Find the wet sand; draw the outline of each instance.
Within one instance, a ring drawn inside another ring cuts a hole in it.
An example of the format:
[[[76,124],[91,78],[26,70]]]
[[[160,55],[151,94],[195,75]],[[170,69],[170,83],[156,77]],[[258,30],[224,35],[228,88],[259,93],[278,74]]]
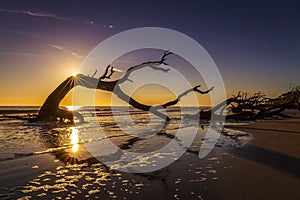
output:
[[[229,151],[231,156],[227,159],[223,160],[223,164],[230,165],[230,171],[223,168],[219,168],[220,180],[211,187],[218,191],[215,197],[218,199],[298,199],[300,195],[299,187],[300,189],[300,118],[297,119],[262,121],[244,126],[234,127],[237,129],[251,133],[254,139],[242,147],[233,149]]]
[[[2,199],[16,199],[21,198],[42,199],[93,199],[97,198],[102,199],[297,199],[300,195],[300,118],[298,117],[292,119],[261,121],[246,125],[227,126],[239,130],[248,132],[252,138],[244,145],[235,147],[223,145],[217,145],[204,159],[199,159],[197,153],[192,151],[186,153],[172,164],[156,172],[144,174],[135,174],[122,172],[115,170],[108,170],[99,163],[94,163],[90,165],[82,164],[66,165],[51,153],[37,155],[1,162],[0,169],[0,194]],[[134,145],[146,145],[143,140]]]

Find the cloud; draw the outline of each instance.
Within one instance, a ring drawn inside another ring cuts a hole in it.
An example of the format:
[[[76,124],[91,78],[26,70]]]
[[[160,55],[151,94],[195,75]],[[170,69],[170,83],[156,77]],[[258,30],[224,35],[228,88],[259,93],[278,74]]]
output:
[[[51,44],[50,47],[51,47],[58,50],[62,51],[72,56],[82,59],[84,58],[83,56],[79,55],[76,53],[71,51],[65,47],[59,45]]]
[[[114,28],[114,25],[110,24],[106,25],[104,25],[104,28],[109,28],[110,29]]]
[[[85,23],[89,25],[96,25],[96,23],[92,20],[83,20],[71,18],[64,17],[56,14],[45,12],[41,12],[25,11],[19,10],[1,9],[0,7],[0,12],[11,13],[21,14],[34,17],[44,18],[48,18],[65,21],[77,21],[83,23]]]
[[[51,18],[59,20],[70,20],[69,18],[63,17],[55,14],[44,12],[40,12],[24,11],[14,10],[4,9],[0,9],[0,12],[13,13],[21,14],[31,16],[36,17]]]
[[[11,56],[16,56],[33,57],[53,57],[53,55],[40,54],[30,53],[14,52],[0,52],[0,55]],[[65,47],[57,45],[50,44],[52,45],[49,46],[55,49],[59,50],[69,55],[73,56],[77,58],[83,59],[84,57],[80,55],[79,55],[76,53],[69,50]]]
[[[86,20],[85,23],[91,25],[96,25],[96,23],[92,20]]]
[[[15,56],[20,56],[35,57],[51,57],[48,55],[39,54],[27,53],[11,52],[0,52],[0,55]]]

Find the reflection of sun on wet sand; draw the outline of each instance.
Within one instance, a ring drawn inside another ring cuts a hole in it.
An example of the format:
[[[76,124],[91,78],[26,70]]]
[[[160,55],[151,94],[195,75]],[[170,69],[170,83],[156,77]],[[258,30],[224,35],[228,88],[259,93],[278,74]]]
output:
[[[77,143],[78,131],[71,131],[69,140],[73,146],[64,149],[66,159],[68,155],[77,158],[77,163],[69,164],[63,162],[63,155],[62,150],[59,158],[56,152],[1,162],[0,168],[1,184],[1,196],[9,198],[24,197],[36,199],[42,197],[48,199],[56,198],[69,199],[95,198],[106,199],[135,199],[139,198],[148,199],[156,198],[163,199],[290,199],[298,195],[298,190],[300,186],[299,171],[300,165],[299,138],[300,130],[299,111],[294,119],[266,121],[261,121],[245,125],[229,125],[227,133],[231,134],[231,129],[236,129],[247,132],[251,135],[252,139],[243,145],[237,145],[233,148],[232,136],[223,136],[207,157],[199,160],[196,147],[205,142],[200,131],[190,149],[181,157],[167,167],[151,173],[141,174],[136,174],[121,172],[116,169],[107,168],[84,152],[84,146]],[[154,149],[169,141],[168,137],[156,135],[151,141],[139,140],[131,143],[130,151],[145,151]],[[113,138],[115,144],[120,146],[128,141],[128,138],[116,137]],[[73,147],[77,144],[78,148]]]
[[[80,140],[79,141],[78,129],[77,129],[73,127],[72,129],[71,127],[72,132],[71,133],[71,137],[70,135],[71,139],[70,144],[74,145],[72,146],[72,150],[75,154],[78,150],[79,146],[79,144],[78,144]]]
[[[0,56],[0,199],[144,199],[234,199],[300,199],[300,97],[299,66],[300,4],[295,1],[274,2],[262,1],[241,2],[181,1],[138,2],[134,1],[90,1],[86,4],[64,2],[54,5],[54,1],[26,1],[9,0],[0,2],[1,35]]]

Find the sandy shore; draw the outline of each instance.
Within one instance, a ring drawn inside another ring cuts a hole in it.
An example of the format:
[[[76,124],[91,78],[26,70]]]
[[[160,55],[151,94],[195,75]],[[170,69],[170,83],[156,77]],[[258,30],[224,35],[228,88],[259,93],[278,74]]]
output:
[[[85,198],[90,199],[216,199],[297,199],[300,195],[300,117],[290,119],[266,121],[261,121],[246,125],[228,126],[237,130],[248,132],[252,138],[247,144],[233,148],[222,146],[216,146],[204,159],[199,159],[197,153],[187,152],[178,160],[167,167],[155,172],[146,174],[134,174],[121,172],[114,170],[108,170],[99,163],[95,163],[89,166],[85,164],[66,165],[52,153],[37,155],[1,162],[0,169],[0,198],[5,199],[81,199]],[[144,141],[139,141],[140,146]]]

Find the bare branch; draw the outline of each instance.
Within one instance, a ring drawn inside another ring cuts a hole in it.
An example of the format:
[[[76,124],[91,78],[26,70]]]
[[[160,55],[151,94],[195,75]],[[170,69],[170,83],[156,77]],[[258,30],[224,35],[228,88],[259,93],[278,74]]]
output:
[[[199,86],[196,86],[192,88],[187,90],[178,96],[177,99],[174,100],[166,103],[162,105],[159,105],[164,108],[177,104],[180,101],[182,97],[187,95],[189,93],[194,91],[199,93],[202,94],[206,94],[210,92],[212,90],[213,90],[214,87],[213,87],[206,91],[202,91],[197,88],[201,87],[201,85],[197,85]]]
[[[150,67],[151,69],[161,71],[166,73],[171,69],[165,69],[159,65],[163,64],[167,65],[166,61],[166,57],[173,53],[166,51],[163,55],[161,59],[157,61],[153,61],[145,62],[139,65],[134,66],[129,68],[121,79],[112,81],[103,81],[103,79],[110,79],[112,75],[115,71],[113,67],[110,65],[107,66],[103,75],[98,79],[94,78],[97,72],[97,69],[91,77],[79,74],[75,77],[69,77],[56,88],[47,98],[39,112],[37,119],[38,120],[54,121],[58,118],[62,119],[63,118],[72,119],[72,112],[68,112],[59,108],[59,103],[72,88],[79,85],[88,88],[103,90],[113,92],[121,99],[128,103],[132,106],[140,110],[149,111],[158,116],[168,121],[171,119],[168,116],[158,110],[161,108],[166,108],[169,106],[175,105],[181,98],[191,92],[196,92],[201,94],[205,94],[211,91],[213,87],[206,91],[200,91],[200,85],[194,87],[184,92],[177,97],[177,99],[155,107],[148,105],[143,104],[137,101],[123,92],[119,86],[119,84],[125,81],[131,81],[129,78],[130,74],[135,71],[141,69],[145,67]]]
[[[165,51],[160,61],[160,65],[161,64],[169,65],[164,61],[166,61],[166,57],[171,54],[173,54],[173,53],[169,51]]]
[[[168,65],[165,62],[167,56],[173,53],[171,52],[166,51],[162,57],[161,60],[157,61],[153,61],[145,62],[143,63],[129,68],[124,75],[118,82],[119,84],[124,82],[128,80],[128,76],[129,77],[131,73],[135,71],[143,68],[148,67],[152,68],[154,70],[161,71],[166,73],[171,69],[165,69],[159,66],[162,64]]]
[[[93,77],[97,74],[97,70],[96,69],[94,73],[91,77],[93,78],[95,78]]]
[[[212,87],[209,89],[205,91],[202,91],[197,88],[200,88],[202,86],[200,85],[196,86],[193,88],[194,91],[199,93],[202,94],[206,94],[213,90],[215,88],[213,87]]]
[[[110,78],[114,72],[115,72],[113,67],[110,65],[108,65],[105,70],[104,74],[98,79],[100,80],[107,79],[111,79]]]

